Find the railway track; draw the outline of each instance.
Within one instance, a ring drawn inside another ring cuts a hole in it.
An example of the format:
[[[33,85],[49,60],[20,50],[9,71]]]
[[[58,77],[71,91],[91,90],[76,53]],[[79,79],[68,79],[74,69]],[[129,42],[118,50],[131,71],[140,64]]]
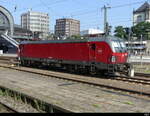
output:
[[[150,92],[145,92],[141,91],[143,92],[139,91],[130,89],[131,90],[124,88],[117,87],[113,86],[110,86],[105,84],[92,82],[88,82],[89,78],[86,78],[86,80],[82,80],[74,78],[67,78],[60,76],[62,75],[57,76],[59,75],[56,76],[55,74],[46,74],[42,72],[39,73],[38,71],[36,72],[37,71],[33,71],[22,69],[22,67],[18,68],[20,67],[15,68],[17,67],[10,67],[4,66],[5,68],[9,68],[21,71],[29,72],[30,73],[34,73],[47,76],[51,76],[57,78],[73,81],[74,81],[87,84],[98,86],[104,87],[112,89],[124,91],[132,93],[141,94],[142,92],[142,95],[150,96]],[[139,83],[141,87],[141,83],[144,86],[150,86],[150,78],[147,77],[150,77],[150,74],[148,74],[136,73],[135,75],[137,76],[133,78],[119,77],[113,78],[109,78],[109,80],[115,81],[113,80],[115,80],[119,82],[124,82],[129,83],[136,84],[138,85]],[[17,60],[16,61],[16,57],[10,58],[12,57],[5,57],[1,58],[0,56],[0,63],[1,61],[5,64],[16,64]],[[75,75],[79,77],[83,75]],[[105,79],[106,82],[108,79]],[[96,78],[94,79],[99,79],[97,78]],[[93,76],[92,79],[94,78]],[[27,67],[25,68],[27,69]],[[36,70],[38,70],[37,68]],[[6,63],[7,62],[9,63]]]
[[[124,77],[120,76],[122,77],[112,78],[112,80],[116,80],[128,82],[135,83],[139,84],[150,85],[150,78],[146,78],[149,77],[150,77],[150,74],[140,73],[135,73],[136,77],[132,78],[128,78]],[[16,57],[12,57],[2,56],[4,57],[0,57],[0,62],[8,64],[17,64],[18,62],[17,63],[17,58]]]
[[[146,85],[150,85],[150,79],[144,79],[136,77],[132,78],[118,77],[114,79],[117,80],[128,82],[140,84]]]
[[[137,73],[136,71],[135,75],[136,73],[136,76],[149,77],[150,77],[150,74],[141,73]]]
[[[15,70],[31,73],[42,75],[44,76],[57,78],[72,81],[82,83],[90,85],[92,85],[106,88],[120,91],[127,92],[134,94],[136,94],[150,97],[150,92],[149,90],[150,84],[146,82],[141,81],[139,78],[140,82],[137,80],[139,79],[135,80],[125,78],[107,79],[93,78],[89,78],[84,76],[71,74],[66,74],[58,72],[46,71],[48,70],[35,69],[27,67],[13,67],[6,65],[2,64],[4,65],[0,65],[0,67],[9,68]],[[128,81],[128,83],[124,83],[123,81]],[[140,83],[140,88],[136,88],[139,87],[139,86]]]
[[[0,56],[0,63],[13,64],[17,64],[20,62],[17,61],[17,57],[5,56]],[[143,81],[147,81],[144,77],[150,77],[150,74],[142,73],[137,73],[136,71],[135,76],[142,77],[142,78],[138,79],[140,78],[129,78],[133,80],[135,80],[133,79]],[[127,81],[127,78],[121,77],[125,80],[126,79]],[[120,79],[118,78],[118,80],[122,80]],[[145,79],[142,79],[143,77]],[[149,79],[148,82],[149,81],[150,81]]]
[[[0,56],[0,62],[2,63],[11,64],[15,64],[19,61],[17,61],[17,57],[5,56]]]
[[[17,110],[1,102],[0,101],[0,105],[1,105],[6,109],[7,109],[8,112],[13,113],[19,113]]]

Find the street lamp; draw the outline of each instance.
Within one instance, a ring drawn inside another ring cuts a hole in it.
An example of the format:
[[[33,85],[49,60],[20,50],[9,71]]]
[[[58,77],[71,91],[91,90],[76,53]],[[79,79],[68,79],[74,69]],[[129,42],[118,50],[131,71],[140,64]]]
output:
[[[143,35],[141,33],[141,37],[140,41],[141,45],[140,53],[141,63],[141,67],[142,65],[142,47],[143,41],[142,43],[143,39]]]

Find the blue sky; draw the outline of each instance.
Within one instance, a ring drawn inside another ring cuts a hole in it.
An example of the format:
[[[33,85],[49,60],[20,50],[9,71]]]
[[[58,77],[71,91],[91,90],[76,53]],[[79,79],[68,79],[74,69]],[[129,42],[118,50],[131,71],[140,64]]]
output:
[[[119,25],[126,26],[131,26],[132,24],[132,15],[133,9],[136,9],[142,5],[146,0],[0,0],[0,5],[1,5],[6,8],[11,12],[14,17],[15,21],[16,24],[20,24],[20,18],[21,14],[27,12],[31,7],[33,11],[44,12],[49,14],[50,18],[50,30],[54,30],[55,20],[59,18],[73,18],[79,20],[80,20],[81,27],[80,29],[82,30],[90,28],[98,28],[102,30],[103,30],[103,11],[100,9],[105,5],[109,5],[107,6],[113,7],[112,8],[108,10],[108,20],[110,25],[114,27]],[[17,6],[17,8],[15,12],[14,11],[15,6]]]

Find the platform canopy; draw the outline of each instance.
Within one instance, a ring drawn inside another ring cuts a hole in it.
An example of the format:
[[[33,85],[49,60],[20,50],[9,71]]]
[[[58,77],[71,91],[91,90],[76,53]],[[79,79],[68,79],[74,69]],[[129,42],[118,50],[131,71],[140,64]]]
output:
[[[14,30],[14,21],[13,17],[9,11],[5,8],[2,6],[0,6],[0,28],[1,32],[8,30],[10,36],[13,36]]]

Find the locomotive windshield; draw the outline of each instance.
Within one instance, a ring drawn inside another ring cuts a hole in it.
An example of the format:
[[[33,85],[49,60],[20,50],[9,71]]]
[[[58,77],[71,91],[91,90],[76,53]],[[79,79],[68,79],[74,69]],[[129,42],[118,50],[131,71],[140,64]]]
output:
[[[115,52],[122,53],[127,52],[126,46],[124,42],[120,40],[116,40],[112,41],[112,44],[114,48]]]

